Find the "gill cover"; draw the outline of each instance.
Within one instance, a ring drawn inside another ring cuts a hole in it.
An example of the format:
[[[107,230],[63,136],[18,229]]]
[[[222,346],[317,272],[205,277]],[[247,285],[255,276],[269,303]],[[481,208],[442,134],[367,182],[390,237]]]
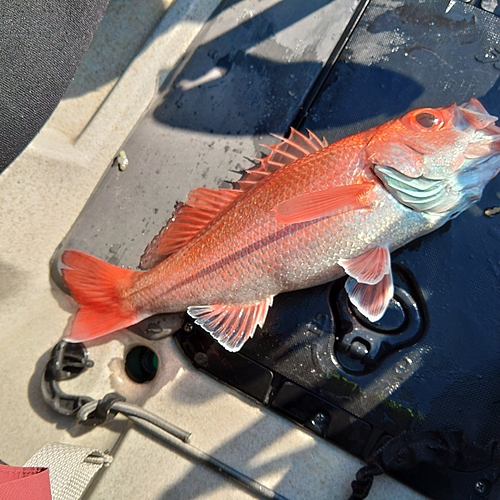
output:
[[[416,211],[446,215],[447,219],[458,215],[481,196],[483,188],[489,180],[496,175],[500,166],[498,161],[500,128],[493,125],[497,118],[489,115],[479,101],[473,99],[460,106],[453,104],[447,107],[434,109],[424,108],[413,110],[402,117],[385,124],[370,142],[367,149],[370,160],[374,163],[374,171],[385,187],[400,203]]]

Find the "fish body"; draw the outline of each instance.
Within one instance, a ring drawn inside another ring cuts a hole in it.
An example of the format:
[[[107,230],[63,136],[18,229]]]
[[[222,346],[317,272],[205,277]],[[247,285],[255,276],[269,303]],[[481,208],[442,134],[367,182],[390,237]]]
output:
[[[338,142],[308,155],[262,181],[233,204],[227,213],[213,221],[204,233],[148,272],[138,276],[136,287],[151,292],[151,313],[180,311],[189,305],[248,302],[285,292],[320,284],[341,276],[345,273],[337,261],[354,257],[382,241],[390,241],[393,249],[434,227],[434,221],[427,214],[415,212],[399,204],[380,183],[375,182],[375,175],[368,168],[363,147],[371,133],[365,133]],[[271,211],[280,203],[312,191],[319,192],[330,186],[354,184],[359,178],[371,182],[370,193],[366,195],[370,208],[349,211],[330,217],[290,224],[280,222]],[[168,283],[168,287],[160,288],[155,283]]]
[[[237,351],[264,321],[274,295],[321,284],[347,274],[346,290],[353,304],[373,322],[383,315],[393,294],[390,252],[416,238],[438,228],[479,198],[485,185],[500,169],[500,128],[477,100],[473,99],[461,106],[415,110],[402,117],[328,145],[312,134],[307,137],[296,131],[271,148],[271,153],[230,189],[213,190],[202,187],[191,192],[187,201],[178,208],[171,221],[149,246],[141,261],[144,272],[118,268],[81,252],[69,250],[63,254],[63,277],[71,293],[80,305],[68,340],[80,341],[97,337],[128,326],[154,314],[186,311],[229,351]]]

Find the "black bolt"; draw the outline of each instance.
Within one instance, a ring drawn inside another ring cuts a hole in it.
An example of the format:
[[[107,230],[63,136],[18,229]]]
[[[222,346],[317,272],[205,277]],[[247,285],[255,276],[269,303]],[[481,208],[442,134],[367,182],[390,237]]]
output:
[[[349,348],[349,352],[351,356],[358,359],[362,359],[368,355],[369,351],[369,350],[363,343],[358,341],[354,341],[350,346]]]
[[[201,352],[197,352],[194,356],[194,362],[200,366],[204,367],[208,366],[208,358],[206,354]]]

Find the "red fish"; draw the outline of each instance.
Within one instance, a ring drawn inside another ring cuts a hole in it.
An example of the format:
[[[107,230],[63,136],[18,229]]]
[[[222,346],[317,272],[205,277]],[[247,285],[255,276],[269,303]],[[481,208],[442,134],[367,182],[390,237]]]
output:
[[[250,169],[232,189],[196,188],[148,248],[141,261],[142,271],[123,269],[81,252],[70,249],[63,254],[63,277],[73,297],[80,305],[67,341],[85,341],[124,328],[155,314],[185,311],[229,351],[238,351],[263,323],[276,294],[321,284],[347,274],[346,289],[352,303],[371,321],[381,319],[393,294],[390,252],[416,238],[441,226],[480,198],[484,187],[500,170],[500,128],[476,98],[460,106],[416,109],[399,118],[328,145],[311,133],[307,137],[293,129],[289,138],[270,148],[271,152],[256,168]]]

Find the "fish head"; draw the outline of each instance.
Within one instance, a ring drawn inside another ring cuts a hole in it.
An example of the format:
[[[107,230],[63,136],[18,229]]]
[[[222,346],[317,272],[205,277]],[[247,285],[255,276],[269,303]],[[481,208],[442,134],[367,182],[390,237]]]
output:
[[[495,125],[497,118],[489,114],[477,99],[473,98],[464,104],[437,108],[420,108],[409,112],[400,118],[392,120],[378,127],[366,147],[366,153],[376,175],[390,193],[402,204],[416,211],[439,215],[443,222],[458,215],[481,197],[484,187],[500,171],[500,127]]]

